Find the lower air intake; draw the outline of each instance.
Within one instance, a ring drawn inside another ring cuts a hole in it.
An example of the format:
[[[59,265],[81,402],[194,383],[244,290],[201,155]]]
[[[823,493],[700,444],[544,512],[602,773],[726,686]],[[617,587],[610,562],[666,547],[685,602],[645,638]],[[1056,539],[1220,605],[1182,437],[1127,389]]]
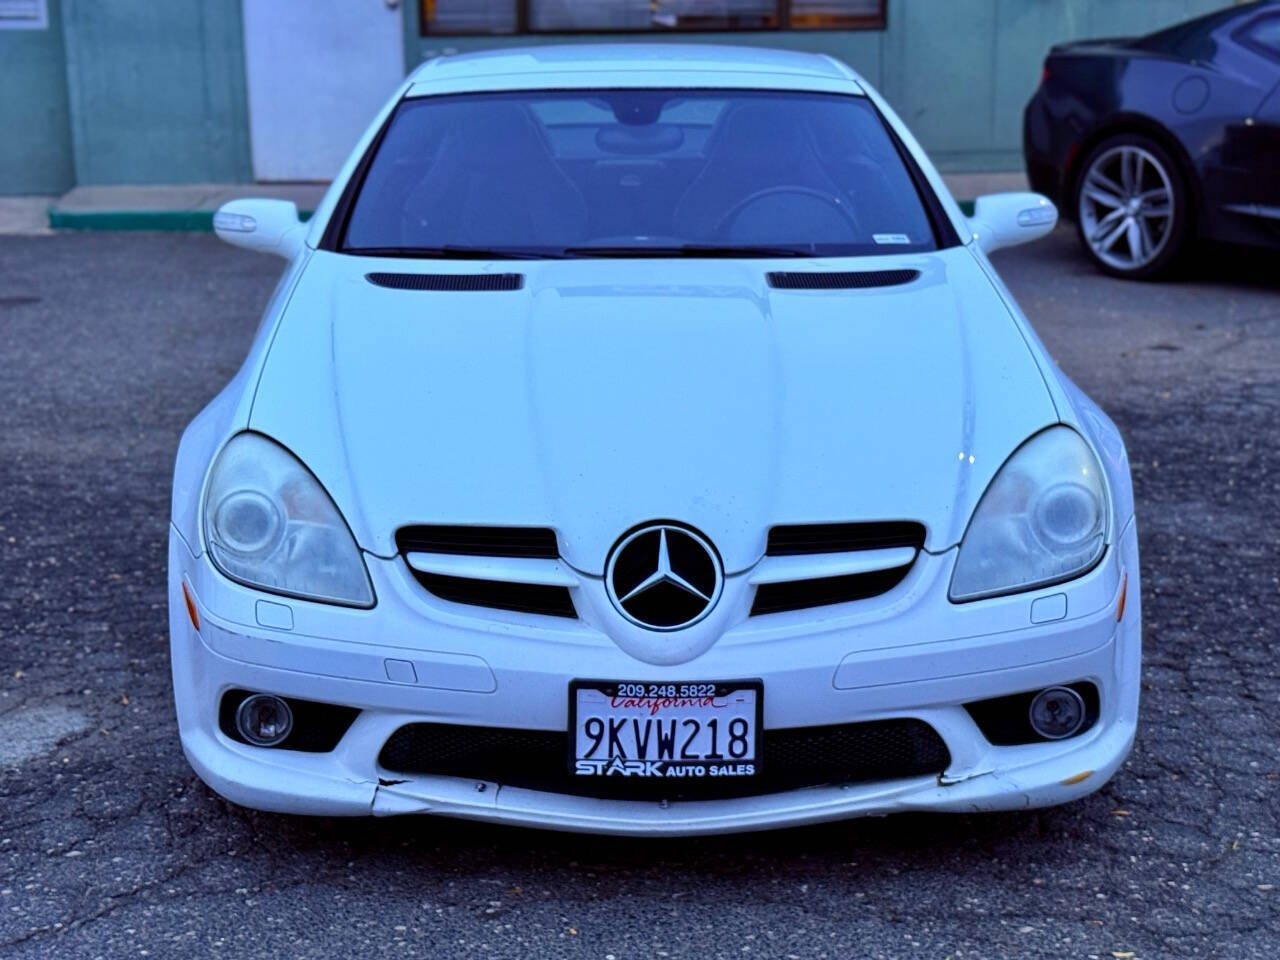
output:
[[[575,777],[567,771],[569,745],[567,733],[426,723],[409,724],[398,729],[385,744],[377,760],[383,769],[394,774],[453,776],[554,793],[610,799],[708,799],[762,795],[810,786],[888,780],[939,774],[951,763],[947,745],[929,724],[911,717],[849,724],[763,731],[762,741],[762,773],[750,778],[714,778],[703,781],[673,781],[615,777]]]

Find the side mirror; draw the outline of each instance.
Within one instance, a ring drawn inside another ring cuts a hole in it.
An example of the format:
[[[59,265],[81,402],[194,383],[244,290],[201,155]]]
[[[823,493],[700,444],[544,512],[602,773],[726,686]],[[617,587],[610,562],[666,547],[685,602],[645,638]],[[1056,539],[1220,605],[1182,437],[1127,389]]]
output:
[[[232,200],[220,207],[213,219],[214,230],[219,238],[232,245],[259,252],[272,253],[291,261],[302,249],[307,229],[306,225],[300,220],[296,204],[291,201],[253,198]]]
[[[1030,192],[1010,192],[980,196],[975,202],[975,212],[967,221],[971,231],[981,249],[988,253],[1001,248],[1022,244],[1044,237],[1053,230],[1058,220],[1058,212],[1053,203],[1042,195]]]

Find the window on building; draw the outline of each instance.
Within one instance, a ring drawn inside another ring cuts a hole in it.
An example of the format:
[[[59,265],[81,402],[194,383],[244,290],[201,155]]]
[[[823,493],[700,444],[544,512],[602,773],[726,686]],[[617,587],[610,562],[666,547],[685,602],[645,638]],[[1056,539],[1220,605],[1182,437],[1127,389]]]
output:
[[[884,27],[884,0],[790,0],[789,26],[794,29],[815,29],[877,27]]]
[[[43,29],[48,26],[46,0],[0,0],[0,29]]]
[[[776,0],[588,0],[529,0],[529,27],[531,32],[591,32],[707,29],[725,30],[740,29],[769,29],[777,26]]]
[[[508,2],[488,0],[422,0],[421,25],[423,34],[512,34],[517,32],[518,20],[515,2]]]
[[[883,28],[886,0],[421,0],[421,31],[427,35],[612,32],[731,31],[742,30]]]

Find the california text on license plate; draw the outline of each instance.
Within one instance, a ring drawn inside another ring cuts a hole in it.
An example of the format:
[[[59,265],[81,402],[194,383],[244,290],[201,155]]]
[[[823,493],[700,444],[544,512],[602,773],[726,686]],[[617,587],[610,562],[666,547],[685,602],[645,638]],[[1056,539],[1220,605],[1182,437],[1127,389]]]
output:
[[[762,683],[758,680],[707,682],[640,682],[577,680],[570,682],[570,772],[580,776],[633,776],[649,778],[698,778],[754,776],[762,769],[759,742],[762,712]]]

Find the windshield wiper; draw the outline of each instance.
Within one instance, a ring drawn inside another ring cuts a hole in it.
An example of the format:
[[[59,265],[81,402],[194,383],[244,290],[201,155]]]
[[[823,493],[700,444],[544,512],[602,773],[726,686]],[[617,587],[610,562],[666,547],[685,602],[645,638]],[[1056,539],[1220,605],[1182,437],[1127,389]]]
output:
[[[812,257],[817,255],[810,252],[794,248],[782,247],[738,246],[703,244],[684,244],[677,246],[610,245],[606,246],[577,246],[565,248],[564,254],[577,257],[646,258],[763,258]]]
[[[344,247],[341,252],[354,255],[363,256],[416,259],[500,260],[565,259],[565,253],[552,249],[545,250],[510,248],[487,248],[448,245],[435,247],[402,247],[390,246],[368,247]]]

